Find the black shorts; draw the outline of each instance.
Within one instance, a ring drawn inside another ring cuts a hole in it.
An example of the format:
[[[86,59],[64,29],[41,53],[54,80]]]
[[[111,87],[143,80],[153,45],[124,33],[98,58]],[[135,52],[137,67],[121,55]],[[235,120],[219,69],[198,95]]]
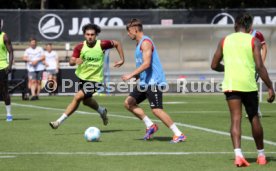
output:
[[[225,92],[226,100],[240,99],[245,108],[246,112],[250,118],[250,116],[252,117],[258,114],[258,104],[259,106],[258,99],[258,92],[256,91],[252,91],[254,92]]]
[[[0,100],[2,100],[6,98],[8,94],[8,75],[6,71],[6,69],[1,69],[0,72],[0,88],[1,86],[0,91]]]
[[[136,100],[137,105],[138,104],[142,102],[146,99],[148,99],[150,106],[153,110],[155,108],[163,109],[162,96],[163,92],[161,91],[165,88],[163,86],[158,86],[154,85],[147,87],[136,86],[133,91],[128,95],[132,97]]]
[[[85,96],[84,97],[84,98],[88,98],[92,97],[94,93],[102,89],[103,87],[101,83],[91,81],[79,80],[79,82],[78,86],[79,90],[82,90]]]

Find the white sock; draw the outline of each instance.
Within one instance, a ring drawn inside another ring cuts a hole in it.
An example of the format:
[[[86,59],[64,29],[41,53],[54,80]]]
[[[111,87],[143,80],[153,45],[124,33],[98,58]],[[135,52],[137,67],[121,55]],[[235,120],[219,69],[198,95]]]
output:
[[[243,156],[242,152],[240,148],[235,148],[237,149],[234,149],[235,156],[238,156],[243,157]]]
[[[57,119],[57,122],[61,123],[60,124],[68,118],[68,116],[64,113],[59,117],[61,118]]]
[[[148,116],[145,116],[143,119],[144,122],[147,128],[151,128],[149,127],[153,125],[153,123]]]
[[[182,134],[182,133],[175,124],[174,122],[170,127],[170,128],[174,133],[174,135],[179,136]]]
[[[10,116],[11,114],[11,105],[6,105],[6,108],[7,116]]]
[[[100,106],[99,106],[97,110],[98,113],[101,114],[102,114],[105,109],[104,107]]]
[[[260,149],[262,150],[257,150],[258,154],[258,158],[260,156],[265,156],[264,149]]]
[[[262,116],[262,114],[260,108],[260,104],[258,107],[258,115],[261,116]]]

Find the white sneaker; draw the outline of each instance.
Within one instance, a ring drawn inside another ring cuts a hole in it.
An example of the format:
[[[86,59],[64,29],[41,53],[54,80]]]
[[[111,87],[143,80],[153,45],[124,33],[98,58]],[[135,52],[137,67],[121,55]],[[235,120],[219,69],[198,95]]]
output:
[[[102,119],[104,125],[107,125],[108,123],[107,110],[105,107],[104,109],[100,115]]]
[[[54,122],[50,122],[49,124],[52,128],[53,129],[57,129],[59,127],[60,123],[57,121],[52,121]]]

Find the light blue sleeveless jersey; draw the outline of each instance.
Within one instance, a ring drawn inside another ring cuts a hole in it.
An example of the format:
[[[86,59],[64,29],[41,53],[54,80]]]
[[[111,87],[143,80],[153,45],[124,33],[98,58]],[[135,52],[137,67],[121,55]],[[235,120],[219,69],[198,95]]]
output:
[[[144,71],[140,73],[140,80],[139,85],[142,86],[154,85],[161,86],[165,86],[167,85],[165,75],[163,71],[161,63],[159,59],[159,54],[158,56],[157,50],[152,40],[147,36],[143,36],[136,48],[135,56],[136,60],[136,67],[138,68],[143,62],[143,54],[141,48],[142,42],[146,39],[152,42],[153,48],[154,49],[152,55],[151,64],[149,68]]]

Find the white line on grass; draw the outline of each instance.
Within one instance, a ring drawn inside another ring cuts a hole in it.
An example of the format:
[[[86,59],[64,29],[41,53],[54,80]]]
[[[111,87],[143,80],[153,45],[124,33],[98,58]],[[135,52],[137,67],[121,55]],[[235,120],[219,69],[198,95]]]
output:
[[[0,156],[0,159],[7,158],[15,158],[17,156]]]
[[[212,129],[201,127],[188,124],[179,123],[175,123],[176,125],[185,127],[189,128],[203,131],[207,132],[221,135],[230,136],[230,133],[222,131],[220,131]],[[45,107],[33,105],[27,105],[15,103],[12,104],[16,106],[17,106],[33,108],[40,109],[49,110],[64,111],[64,109],[55,108]],[[118,118],[133,119],[137,120],[137,118],[136,117],[126,116],[110,114],[108,116],[116,117]],[[95,113],[90,112],[80,111],[75,111],[76,113],[83,114],[89,114],[98,115],[100,114],[93,112]],[[264,140],[264,143],[267,144],[274,146],[276,146],[276,142],[271,141],[267,140]],[[243,139],[254,141],[255,140],[251,137],[247,136],[242,136],[242,140]],[[158,120],[152,120],[160,123],[162,121]]]
[[[229,155],[227,154],[231,155],[234,153],[232,152],[0,152],[0,155],[89,155],[108,156],[139,156],[158,155]],[[245,154],[256,154],[256,152],[242,152]],[[266,152],[266,154],[276,154],[276,152]],[[4,157],[8,157],[13,158],[17,156],[1,156]]]

